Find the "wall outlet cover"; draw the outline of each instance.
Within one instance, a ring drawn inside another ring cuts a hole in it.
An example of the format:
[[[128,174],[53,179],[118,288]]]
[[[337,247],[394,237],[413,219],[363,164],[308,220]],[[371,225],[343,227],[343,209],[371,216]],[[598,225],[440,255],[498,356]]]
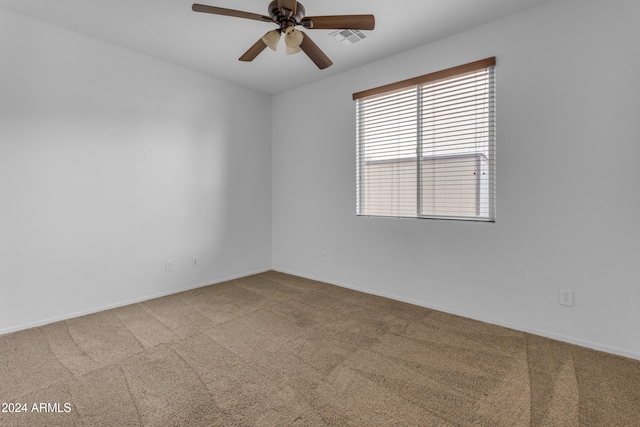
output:
[[[574,299],[573,290],[566,289],[562,289],[561,291],[560,289],[559,301],[560,305],[566,306],[573,307],[574,303]]]

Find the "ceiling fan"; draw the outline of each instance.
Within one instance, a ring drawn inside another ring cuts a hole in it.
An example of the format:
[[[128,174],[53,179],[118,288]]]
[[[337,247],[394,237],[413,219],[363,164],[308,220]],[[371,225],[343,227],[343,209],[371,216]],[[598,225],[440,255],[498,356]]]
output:
[[[321,69],[329,67],[333,63],[320,48],[302,31],[295,28],[300,25],[307,29],[338,29],[373,30],[375,26],[375,20],[373,15],[343,15],[306,17],[303,5],[294,0],[273,0],[268,7],[269,16],[247,12],[193,3],[192,10],[198,12],[242,18],[278,24],[278,29],[269,31],[242,55],[239,60],[248,62],[254,60],[267,46],[276,51],[282,32],[284,33],[287,54],[293,54],[302,51]]]

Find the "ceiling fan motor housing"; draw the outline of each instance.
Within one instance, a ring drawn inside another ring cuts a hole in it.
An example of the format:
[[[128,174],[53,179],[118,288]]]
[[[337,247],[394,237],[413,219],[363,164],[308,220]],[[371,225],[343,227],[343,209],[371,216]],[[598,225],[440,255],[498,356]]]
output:
[[[269,5],[268,9],[270,17],[282,28],[292,26],[301,25],[303,19],[305,15],[305,10],[302,4],[297,3],[296,9],[296,13],[291,16],[286,16],[281,10],[278,5],[278,1],[272,1]]]

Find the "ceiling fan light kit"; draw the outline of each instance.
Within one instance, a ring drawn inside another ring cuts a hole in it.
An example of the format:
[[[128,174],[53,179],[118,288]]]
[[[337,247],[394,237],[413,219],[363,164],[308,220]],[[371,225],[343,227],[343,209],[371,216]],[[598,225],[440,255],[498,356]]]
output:
[[[357,30],[373,30],[375,26],[375,19],[373,15],[343,15],[306,17],[304,6],[294,0],[274,0],[269,4],[268,9],[269,16],[199,4],[193,4],[192,11],[275,23],[279,29],[269,31],[238,59],[249,62],[253,60],[267,47],[275,51],[280,40],[281,32],[285,33],[286,54],[290,55],[303,51],[321,70],[328,67],[333,63],[316,44],[302,31],[294,27],[301,26],[306,29]]]

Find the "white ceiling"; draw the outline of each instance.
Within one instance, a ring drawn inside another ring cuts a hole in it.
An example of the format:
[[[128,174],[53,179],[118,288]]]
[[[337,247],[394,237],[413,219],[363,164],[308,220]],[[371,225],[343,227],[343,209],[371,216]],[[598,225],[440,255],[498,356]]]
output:
[[[308,16],[351,14],[375,14],[376,30],[365,32],[368,38],[360,43],[345,46],[329,36],[330,30],[306,30],[307,33],[335,64],[321,72],[303,53],[285,57],[283,42],[277,52],[267,49],[251,63],[239,62],[238,58],[267,31],[277,28],[274,24],[223,16],[191,12],[192,0],[0,0],[0,6],[83,34],[171,62],[269,94],[275,94],[436,40],[544,3],[551,0],[390,0],[386,1],[356,0],[307,0],[302,2]],[[198,3],[268,15],[267,8],[270,0],[197,0]]]

